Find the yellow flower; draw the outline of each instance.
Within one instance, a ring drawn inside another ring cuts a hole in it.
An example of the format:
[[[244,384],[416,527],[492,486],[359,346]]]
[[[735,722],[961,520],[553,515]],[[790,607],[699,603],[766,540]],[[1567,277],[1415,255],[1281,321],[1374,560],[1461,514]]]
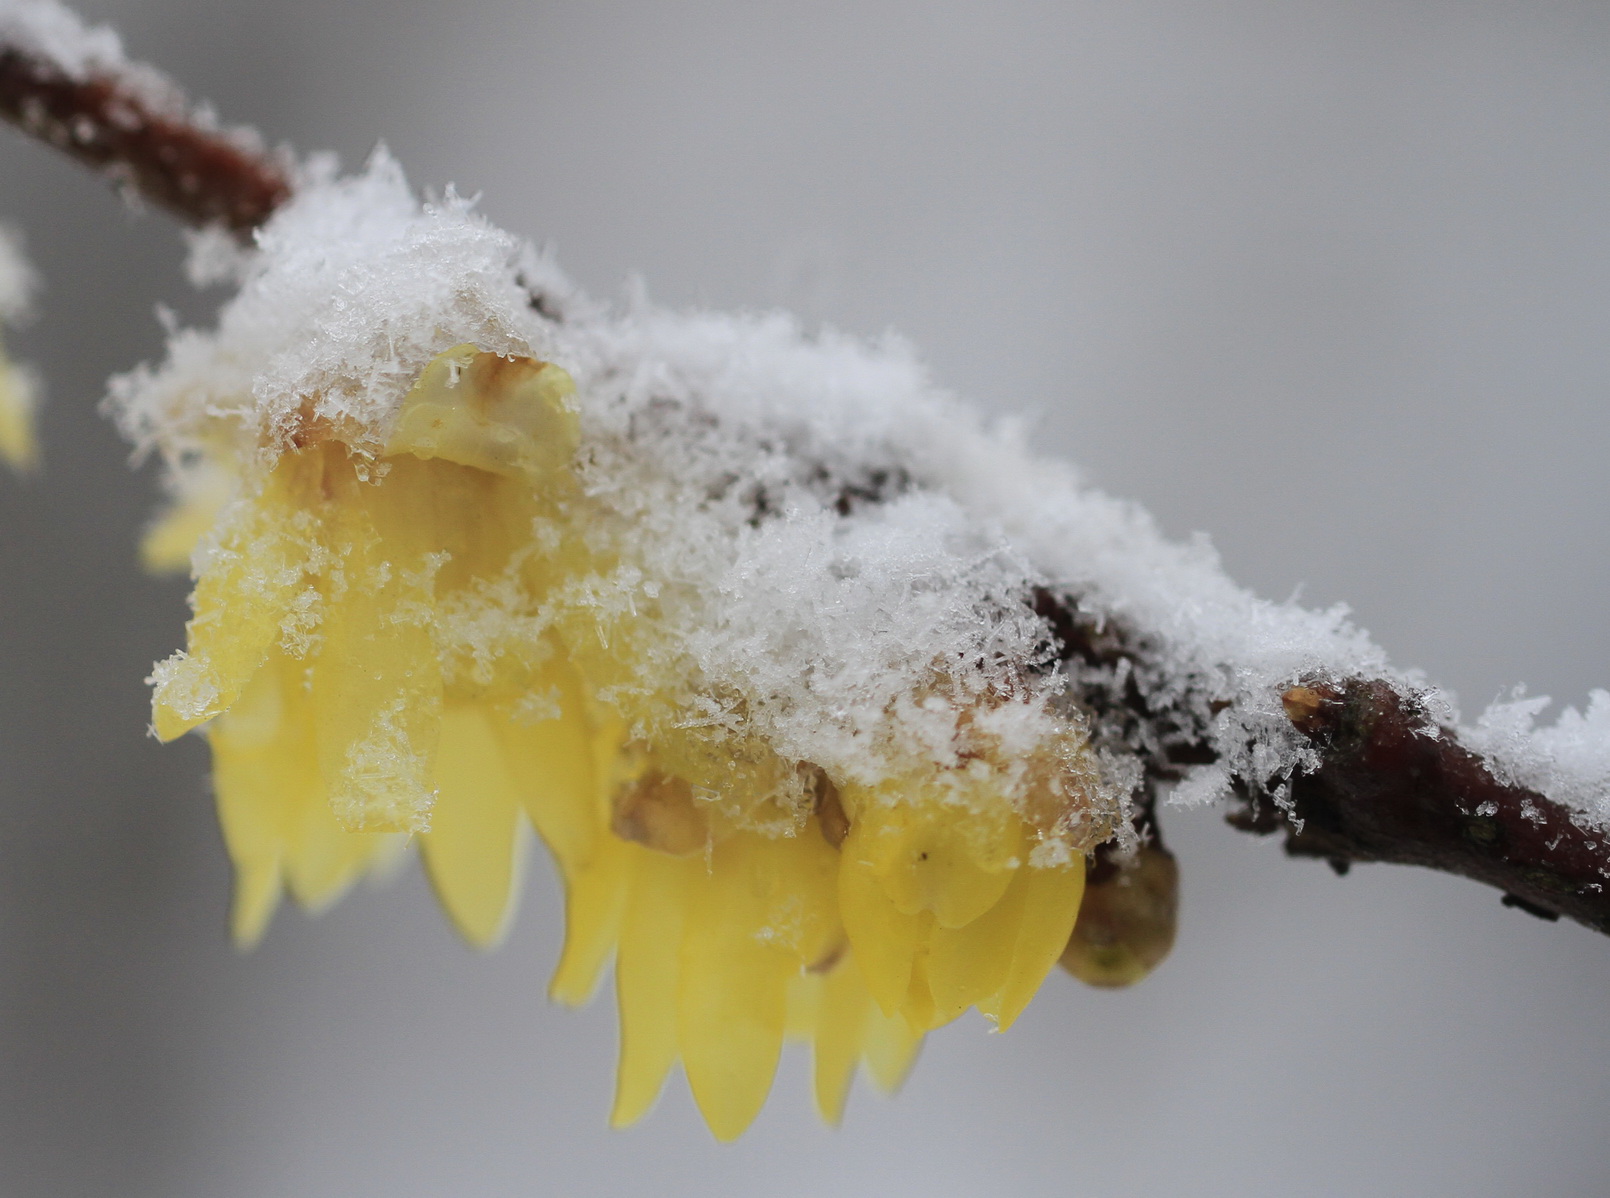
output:
[[[383,446],[311,412],[269,453],[213,456],[213,478],[236,478],[228,503],[215,481],[152,530],[147,557],[167,561],[219,512],[199,551],[187,649],[156,668],[153,722],[164,741],[202,727],[212,748],[219,813],[237,877],[232,927],[242,944],[260,937],[283,891],[316,910],[413,837],[443,907],[473,944],[495,944],[511,918],[528,822],[552,853],[566,888],[566,940],[550,993],[563,1003],[585,1002],[613,958],[622,1041],[613,1123],[629,1124],[649,1108],[677,1061],[717,1137],[736,1138],[762,1107],[785,1038],[813,1044],[818,1109],[837,1121],[858,1064],[887,1088],[898,1084],[925,1033],[975,1006],[1003,1028],[1015,1020],[1068,943],[1083,892],[1084,851],[1113,831],[1083,724],[1070,710],[1025,740],[1027,699],[999,688],[958,689],[937,666],[931,688],[901,700],[934,747],[867,746],[865,768],[803,760],[758,731],[745,699],[701,677],[661,616],[679,601],[674,580],[643,578],[609,496],[584,486],[577,464],[585,449],[570,376],[556,365],[461,345],[436,356],[405,396]]]
[[[34,391],[31,379],[0,353],[0,459],[19,471],[29,471],[37,465],[37,449],[33,425]]]
[[[30,372],[13,364],[0,347],[0,460],[20,472],[30,471],[37,466],[38,454],[34,430],[34,410],[36,406],[36,384]],[[27,314],[35,282],[33,272],[23,255],[19,240],[11,230],[0,227],[0,321],[11,324]]]

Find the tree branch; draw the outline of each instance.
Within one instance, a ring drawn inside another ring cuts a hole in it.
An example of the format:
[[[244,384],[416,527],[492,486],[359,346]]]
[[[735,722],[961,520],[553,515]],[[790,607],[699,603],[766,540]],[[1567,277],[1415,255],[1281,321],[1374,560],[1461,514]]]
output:
[[[1288,854],[1322,858],[1342,872],[1355,861],[1385,861],[1429,867],[1487,883],[1503,891],[1507,903],[1549,920],[1564,916],[1610,934],[1610,838],[1581,827],[1568,810],[1532,791],[1503,784],[1448,729],[1435,728],[1417,702],[1379,681],[1356,680],[1340,685],[1295,686],[1282,697],[1292,722],[1319,750],[1321,764],[1314,772],[1294,778],[1286,805],[1243,787],[1242,807],[1228,818],[1236,828],[1260,834],[1284,831]],[[104,172],[118,185],[198,228],[220,224],[244,240],[292,195],[294,163],[287,152],[269,153],[253,131],[221,129],[208,112],[191,107],[175,84],[151,68],[112,58],[71,65],[0,28],[0,114],[30,134]],[[1153,787],[1181,776],[1182,766],[1212,762],[1213,750],[1198,735],[1150,711],[1131,670],[1119,684],[1076,687],[1099,724],[1127,733],[1145,724],[1147,785],[1136,806],[1141,852],[1127,859],[1099,850],[1080,930],[1088,942],[1084,957],[1069,967],[1104,984],[1145,973],[1172,941],[1175,882],[1172,859],[1156,834]],[[1069,597],[1040,591],[1033,608],[1053,629],[1061,662],[1109,672],[1121,659],[1141,660],[1138,641],[1112,625],[1092,623]]]
[[[1343,686],[1294,687],[1283,698],[1293,724],[1321,750],[1322,765],[1315,772],[1293,779],[1290,811],[1280,812],[1267,798],[1251,798],[1231,822],[1247,831],[1285,830],[1288,854],[1324,858],[1343,871],[1354,861],[1381,861],[1424,866],[1481,881],[1505,891],[1505,902],[1549,920],[1564,915],[1600,932],[1610,933],[1610,847],[1604,834],[1580,827],[1571,811],[1535,792],[1497,781],[1478,755],[1460,745],[1448,730],[1436,728],[1418,704],[1380,681],[1352,681]]]
[[[29,134],[104,172],[121,188],[168,211],[194,227],[221,225],[244,241],[292,194],[291,163],[287,153],[270,154],[253,131],[221,129],[206,111],[193,109],[174,85],[152,69],[120,63],[117,70],[73,69],[34,48],[0,40],[0,114]]]
[[[1540,794],[1498,781],[1479,755],[1459,744],[1452,730],[1438,727],[1416,699],[1399,693],[1385,681],[1356,679],[1337,685],[1315,684],[1289,688],[1281,698],[1288,718],[1321,754],[1317,770],[1292,778],[1289,802],[1278,804],[1271,796],[1237,781],[1242,807],[1227,817],[1233,827],[1257,834],[1285,833],[1288,854],[1324,859],[1342,873],[1354,862],[1390,862],[1428,867],[1483,882],[1504,891],[1504,902],[1550,921],[1565,916],[1610,935],[1610,836],[1582,826],[1580,815]],[[1153,711],[1135,680],[1146,654],[1141,636],[1110,621],[1100,622],[1080,611],[1073,597],[1041,590],[1035,597],[1035,611],[1048,621],[1057,639],[1057,653],[1099,728],[1115,728],[1118,741],[1153,745],[1144,755],[1148,788],[1180,779],[1184,766],[1213,763],[1213,748],[1188,726]],[[1122,687],[1105,686],[1101,677],[1123,677]],[[1150,802],[1142,808],[1147,821],[1156,819]]]

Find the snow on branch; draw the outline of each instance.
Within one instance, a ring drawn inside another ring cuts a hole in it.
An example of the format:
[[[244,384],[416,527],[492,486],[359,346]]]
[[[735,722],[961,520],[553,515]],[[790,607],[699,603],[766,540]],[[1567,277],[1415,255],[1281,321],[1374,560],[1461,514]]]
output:
[[[687,608],[660,602],[677,646],[698,669],[712,722],[747,720],[787,756],[854,779],[867,730],[895,712],[913,744],[935,723],[919,704],[901,712],[883,668],[926,678],[944,661],[962,691],[978,673],[976,721],[1004,745],[1033,730],[1009,725],[1007,695],[1084,721],[1111,785],[1129,788],[1142,824],[1169,787],[1174,805],[1237,799],[1236,827],[1286,833],[1288,851],[1345,865],[1375,859],[1428,866],[1493,884],[1527,912],[1610,930],[1610,700],[1539,731],[1534,701],[1501,706],[1464,731],[1450,702],[1416,675],[1397,671],[1341,608],[1318,613],[1258,599],[1231,583],[1206,542],[1169,543],[1143,511],[1093,490],[937,389],[902,346],[805,337],[789,319],[670,314],[642,301],[615,312],[578,294],[549,261],[454,200],[422,207],[386,158],[353,180],[311,182],[293,198],[289,170],[250,135],[222,131],[152,70],[126,63],[112,34],[84,29],[52,4],[0,7],[0,108],[27,131],[98,167],[192,223],[260,233],[261,251],[215,331],[178,333],[166,362],[118,381],[113,406],[127,434],[177,465],[227,424],[249,457],[303,445],[312,425],[364,453],[385,447],[412,379],[456,343],[559,363],[575,380],[585,486],[622,517],[619,535],[634,560],[665,577],[615,578],[623,611],[672,579]]]
[[[73,13],[50,0],[17,0],[0,5],[0,114],[31,135],[100,170],[127,193],[171,211],[183,221],[199,227],[220,225],[240,237],[248,237],[292,192],[289,156],[269,153],[253,130],[222,127],[208,109],[192,106],[173,82],[151,67],[126,60],[116,33],[105,27],[88,28]]]

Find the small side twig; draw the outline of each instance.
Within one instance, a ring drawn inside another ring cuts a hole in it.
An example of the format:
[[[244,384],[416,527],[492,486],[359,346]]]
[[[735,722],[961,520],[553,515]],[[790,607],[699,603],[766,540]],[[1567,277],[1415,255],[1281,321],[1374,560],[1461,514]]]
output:
[[[0,29],[0,114],[29,134],[106,173],[118,185],[198,228],[219,224],[244,241],[293,193],[289,155],[267,153],[255,132],[219,128],[206,111],[193,109],[174,85],[150,68],[119,63],[115,69],[71,67],[30,46],[7,41]]]

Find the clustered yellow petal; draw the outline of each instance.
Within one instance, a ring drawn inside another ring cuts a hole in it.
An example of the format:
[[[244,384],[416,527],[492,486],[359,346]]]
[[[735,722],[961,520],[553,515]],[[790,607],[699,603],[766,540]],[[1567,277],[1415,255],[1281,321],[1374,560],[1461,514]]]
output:
[[[236,464],[237,494],[225,503],[216,487],[156,526],[148,558],[168,562],[203,526],[187,648],[155,670],[154,722],[163,740],[201,727],[213,753],[219,814],[237,876],[233,932],[245,944],[261,936],[283,891],[315,910],[413,839],[446,912],[473,944],[495,944],[511,918],[528,824],[551,852],[566,889],[566,939],[550,992],[563,1003],[585,1002],[612,960],[622,1035],[614,1123],[640,1118],[678,1061],[714,1134],[737,1137],[762,1107],[785,1039],[813,1045],[817,1106],[836,1121],[858,1065],[887,1088],[899,1083],[926,1032],[975,1007],[1004,1028],[1018,1016],[1070,939],[1084,886],[1084,850],[1111,830],[1089,822],[1098,775],[1078,717],[1024,761],[986,734],[990,707],[1012,696],[970,696],[954,723],[977,725],[968,750],[940,764],[911,759],[883,775],[842,776],[779,753],[727,706],[726,720],[668,719],[693,701],[645,668],[657,633],[651,588],[633,613],[603,615],[588,603],[589,586],[622,567],[617,542],[597,535],[598,506],[571,465],[582,438],[568,374],[556,365],[461,346],[443,352],[419,376],[378,451],[311,416],[273,456]],[[955,706],[940,690],[912,701]]]

